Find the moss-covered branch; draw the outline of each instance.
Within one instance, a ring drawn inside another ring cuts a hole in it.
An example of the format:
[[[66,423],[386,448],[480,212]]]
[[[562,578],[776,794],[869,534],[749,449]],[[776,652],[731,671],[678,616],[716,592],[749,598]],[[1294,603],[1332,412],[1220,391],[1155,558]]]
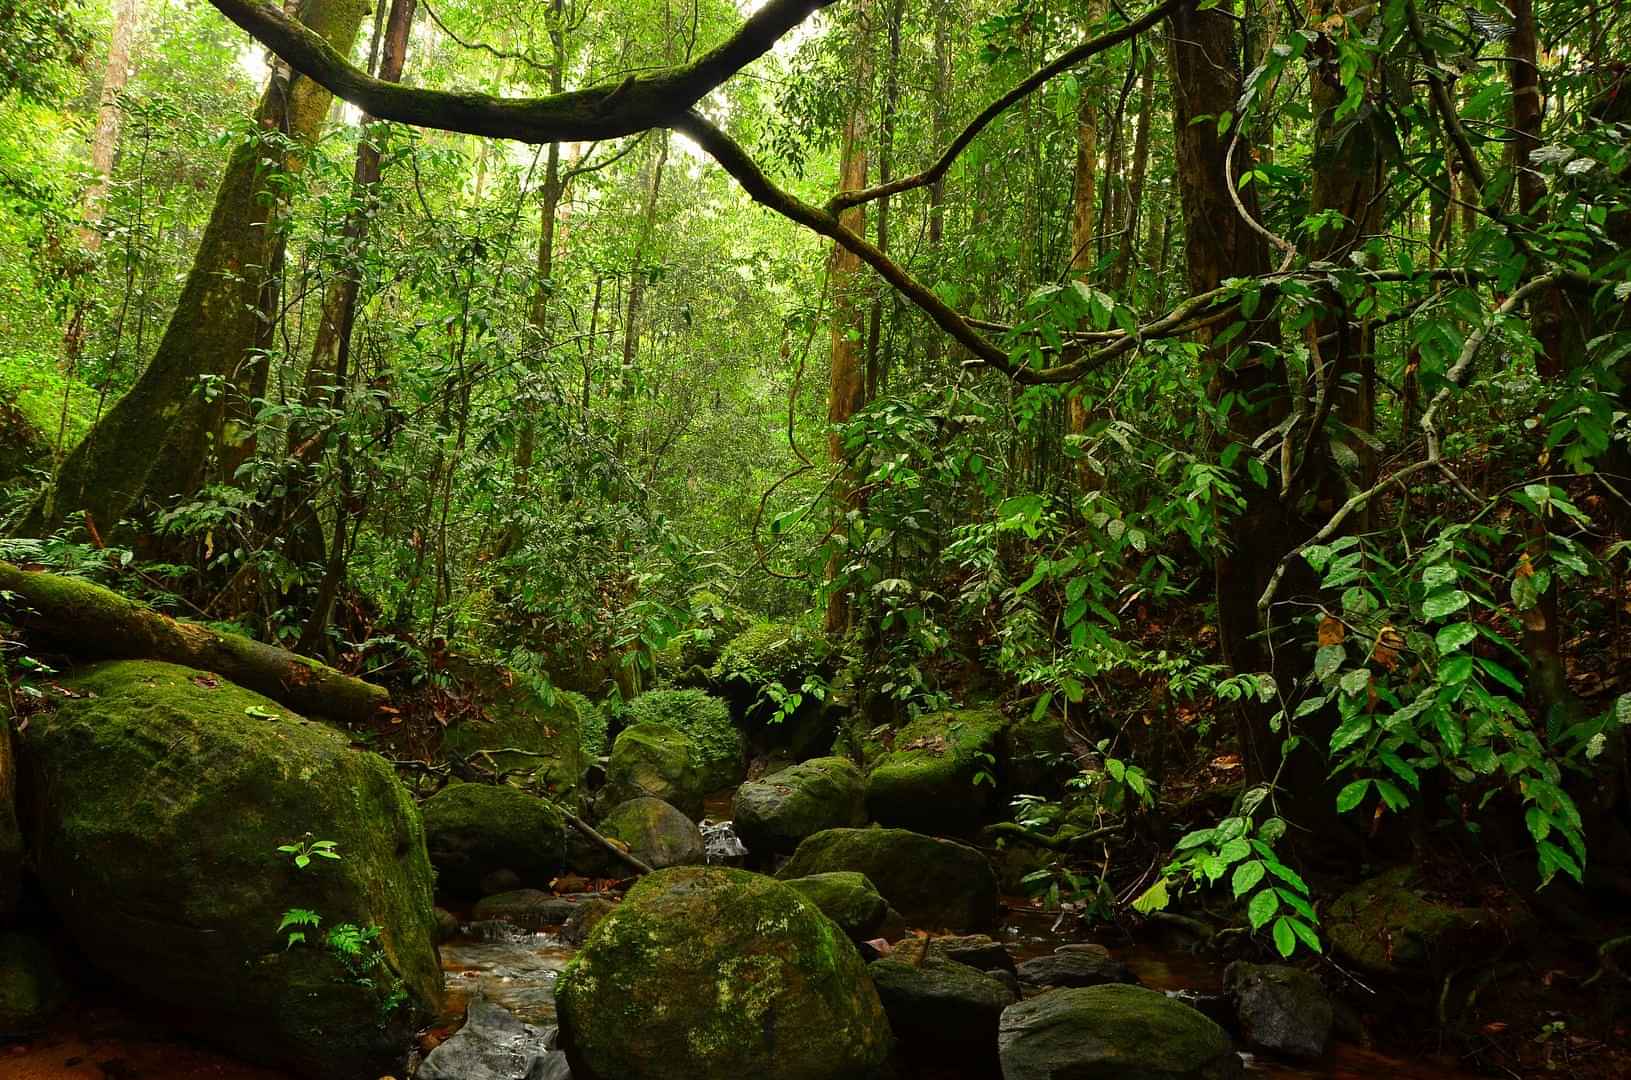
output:
[[[294,68],[378,119],[470,134],[535,142],[591,141],[621,137],[668,125],[727,79],[771,49],[780,38],[814,12],[836,0],[768,0],[730,38],[695,61],[630,78],[614,87],[570,91],[529,99],[413,88],[371,77],[316,34],[263,0],[210,0],[216,8]]]
[[[385,688],[346,675],[323,664],[273,646],[174,619],[91,582],[45,573],[25,571],[0,561],[0,618],[75,656],[90,659],[154,659],[209,671],[279,702],[300,713],[342,723],[367,722],[389,701]]]

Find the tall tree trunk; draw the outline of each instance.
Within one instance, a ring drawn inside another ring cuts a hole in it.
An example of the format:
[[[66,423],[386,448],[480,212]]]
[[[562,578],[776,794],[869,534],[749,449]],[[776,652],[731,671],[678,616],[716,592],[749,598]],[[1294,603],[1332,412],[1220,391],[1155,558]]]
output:
[[[952,88],[951,23],[954,5],[944,2],[935,5],[933,54],[934,82],[931,119],[932,153],[939,153],[950,137],[950,100]],[[931,256],[939,264],[939,253],[944,241],[945,207],[945,183],[942,175],[930,185],[928,195],[928,240]],[[945,334],[930,333],[927,355],[930,370],[937,370],[945,355]]]
[[[878,153],[878,183],[887,184],[892,178],[893,148],[900,89],[899,74],[901,42],[901,27],[904,11],[904,0],[891,0],[888,21],[888,65],[886,70]],[[874,288],[868,334],[865,400],[876,399],[887,359],[880,351],[887,343],[882,340],[882,317],[886,301],[883,292],[888,291],[892,325],[895,306],[899,303],[899,294],[893,290],[883,290]],[[887,255],[890,250],[890,197],[886,195],[878,200],[877,223],[877,247]]]
[[[80,238],[85,248],[94,253],[100,249],[104,237],[96,226],[102,219],[122,122],[122,106],[120,99],[132,71],[131,50],[141,18],[140,0],[115,0],[109,48],[99,100],[96,125],[91,144],[91,168],[95,176],[84,194]]]
[[[1346,501],[1351,487],[1368,488],[1375,478],[1376,455],[1365,437],[1374,431],[1376,377],[1371,335],[1363,322],[1355,319],[1335,287],[1323,289],[1323,314],[1310,324],[1307,343],[1322,401],[1342,425],[1356,433],[1311,431],[1307,452],[1317,455],[1321,512],[1329,514]],[[1310,82],[1316,121],[1316,159],[1311,196],[1311,212],[1341,214],[1340,223],[1325,227],[1310,239],[1308,249],[1313,258],[1348,266],[1349,256],[1380,229],[1382,156],[1367,124],[1339,123],[1335,115],[1348,94],[1335,59],[1323,63]],[[1360,0],[1313,0],[1310,19],[1318,26],[1337,13],[1344,17],[1337,33],[1361,35],[1371,16]],[[1352,478],[1346,477],[1336,448],[1346,446],[1358,462]],[[1369,507],[1363,508],[1350,519],[1358,532],[1369,531]],[[1326,411],[1316,408],[1316,422],[1324,423]]]
[[[1197,0],[1184,0],[1170,18],[1167,44],[1172,73],[1177,182],[1182,203],[1188,286],[1192,295],[1209,291],[1228,278],[1258,276],[1270,268],[1265,240],[1244,222],[1231,197],[1226,160],[1231,136],[1219,133],[1216,122],[1195,122],[1240,97],[1242,79],[1234,19],[1224,9],[1197,10]],[[1276,563],[1300,538],[1300,529],[1278,492],[1247,483],[1241,487],[1246,507],[1223,528],[1223,549],[1215,556],[1214,567],[1221,647],[1227,664],[1237,673],[1274,672],[1278,659],[1258,633],[1256,604]],[[1233,408],[1226,437],[1248,444],[1287,415],[1289,403],[1282,367],[1247,349],[1231,350],[1213,343],[1214,329],[1200,330],[1212,401],[1231,393],[1253,409]],[[1278,737],[1268,728],[1268,710],[1245,704],[1239,718],[1239,745],[1252,782],[1272,777],[1280,760]],[[1243,342],[1277,337],[1275,326],[1263,322],[1239,336]],[[1248,214],[1257,215],[1255,185],[1238,192]]]
[[[165,498],[196,492],[203,478],[210,440],[221,414],[220,384],[240,369],[259,332],[258,308],[262,278],[273,265],[282,234],[272,211],[279,176],[298,166],[295,157],[270,153],[262,138],[250,138],[232,153],[200,246],[164,336],[143,374],[64,460],[56,485],[37,501],[18,530],[22,535],[42,535],[78,511],[105,533],[131,510],[144,489]],[[331,95],[311,79],[285,72],[270,85],[255,116],[258,130],[283,133],[299,144],[312,144],[328,111]],[[367,6],[364,0],[304,0],[300,20],[342,54],[350,52]],[[213,396],[200,391],[204,382],[212,383]]]
[[[1517,178],[1519,216],[1535,220],[1544,213],[1545,183],[1531,165],[1532,152],[1541,146],[1544,102],[1539,80],[1537,34],[1533,0],[1507,0],[1515,25],[1506,45],[1509,61],[1506,66],[1512,95],[1513,140],[1508,144]],[[1541,592],[1534,606],[1521,612],[1532,699],[1550,721],[1574,707],[1562,654],[1560,613],[1554,572],[1551,584]],[[1565,296],[1560,288],[1545,290],[1530,303],[1531,329],[1541,348],[1536,364],[1542,379],[1552,383],[1562,378],[1568,367],[1564,337]],[[1546,523],[1534,521],[1520,573],[1552,569],[1547,557],[1549,541]]]
[[[96,125],[92,136],[90,162],[93,177],[82,198],[82,224],[79,230],[79,239],[85,251],[93,255],[100,251],[104,236],[98,227],[103,217],[123,116],[121,97],[132,70],[131,50],[141,19],[140,0],[115,0],[108,52],[99,99]],[[64,353],[70,367],[82,352],[88,306],[87,297],[78,297],[71,307],[64,332]]]
[[[839,429],[864,406],[867,384],[862,352],[864,330],[860,258],[835,242],[829,264],[829,286],[834,302],[830,336],[829,424],[834,428],[829,438],[829,459],[837,466],[846,461]],[[872,5],[871,0],[863,0],[858,8],[853,67],[856,77],[842,138],[838,185],[839,191],[865,188],[868,174],[868,110],[872,75],[868,26]],[[837,589],[829,595],[825,626],[830,634],[844,633],[851,621],[851,599],[848,593]],[[856,507],[857,493],[854,478],[846,473],[833,486],[835,509],[841,516]],[[862,205],[846,209],[839,218],[842,224],[857,235],[865,235],[865,213]],[[836,576],[840,555],[835,553],[828,565],[828,579]]]
[[[374,118],[365,115],[357,152],[352,189],[353,203],[344,231],[354,260],[342,272],[338,282],[340,293],[331,410],[343,426],[349,383],[353,376],[350,362],[361,278],[359,265],[381,173],[381,154],[374,141],[367,137],[367,128]],[[348,430],[342,426],[337,447],[339,478],[339,500],[325,568],[310,617],[303,629],[296,649],[310,653],[322,641],[344,577],[352,530],[364,511],[355,494],[354,467]],[[383,37],[377,78],[390,82],[400,81],[416,0],[392,0]],[[321,432],[312,438],[320,443],[324,436]]]
[[[616,447],[619,458],[627,451],[629,437],[630,411],[638,365],[639,338],[648,275],[645,263],[654,235],[663,174],[670,149],[670,134],[665,131],[659,137],[646,171],[640,223],[633,255],[633,264],[628,291],[626,313],[623,329],[622,359],[619,382],[619,419]]]
[[[1135,144],[1126,194],[1126,206],[1116,260],[1111,268],[1110,292],[1120,295],[1131,272],[1132,256],[1140,223],[1142,202],[1147,171],[1151,115],[1154,110],[1154,78],[1155,60],[1152,52],[1145,60],[1142,75],[1139,115],[1136,124]]]
[[[1094,244],[1098,157],[1098,95],[1089,74],[1084,74],[1078,88],[1076,156],[1072,197],[1072,220],[1069,270],[1072,278],[1085,284],[1090,278],[1097,259]],[[1080,437],[1090,423],[1090,407],[1078,388],[1067,396],[1066,409],[1067,434]],[[1085,488],[1098,488],[1103,482],[1083,459],[1077,478]],[[1088,14],[1089,33],[1103,20],[1105,9],[1105,0],[1092,0]]]

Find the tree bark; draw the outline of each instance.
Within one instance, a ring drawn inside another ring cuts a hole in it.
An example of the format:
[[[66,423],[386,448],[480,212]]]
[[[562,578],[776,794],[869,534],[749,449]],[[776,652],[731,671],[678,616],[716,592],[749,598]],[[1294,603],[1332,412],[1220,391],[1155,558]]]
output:
[[[829,265],[829,288],[835,302],[830,331],[829,424],[829,460],[842,467],[846,458],[839,429],[865,406],[866,376],[862,353],[864,322],[860,257],[835,242]],[[872,0],[863,0],[858,7],[853,69],[855,73],[854,93],[843,130],[838,183],[838,190],[859,190],[868,184],[868,99],[872,73],[868,27]],[[824,626],[829,634],[842,634],[851,622],[851,598],[845,590],[834,590],[829,596]],[[832,486],[836,513],[843,516],[856,507],[857,493],[854,478],[846,472]],[[859,236],[865,233],[865,209],[859,205],[840,212],[840,224]],[[841,556],[835,552],[828,565],[829,581],[836,576]]]
[[[621,458],[627,448],[630,422],[629,407],[634,395],[634,382],[638,367],[639,336],[647,282],[646,260],[655,230],[662,179],[670,148],[670,135],[666,131],[660,136],[646,173],[639,231],[634,249],[623,334],[622,357],[619,382],[619,421],[617,437],[617,452]]]
[[[38,500],[18,530],[21,535],[44,535],[77,510],[106,534],[134,507],[144,489],[166,499],[196,491],[203,480],[209,440],[221,416],[221,385],[239,371],[257,336],[259,290],[280,242],[271,205],[279,185],[268,182],[297,163],[279,153],[269,170],[263,163],[268,149],[258,137],[243,142],[231,155],[201,244],[162,341],[137,383],[117,401],[64,461],[56,485]],[[314,141],[333,99],[326,89],[302,75],[274,78],[255,117],[259,130],[283,132],[301,144]],[[350,51],[366,9],[365,0],[304,0],[301,21],[341,53]],[[213,383],[214,400],[199,390],[205,381]],[[157,438],[166,440],[155,454]]]
[[[1125,285],[1131,272],[1132,258],[1141,217],[1141,209],[1148,164],[1151,115],[1154,111],[1154,82],[1155,61],[1153,53],[1146,58],[1142,74],[1139,115],[1137,121],[1133,156],[1128,183],[1126,199],[1127,206],[1123,221],[1117,256],[1112,268],[1110,291],[1118,296]]]
[[[211,672],[279,702],[300,713],[342,723],[367,723],[390,701],[387,690],[282,649],[192,623],[178,621],[90,582],[46,573],[24,571],[9,563],[0,562],[0,596],[10,597],[0,605],[0,616],[37,638],[82,659],[148,659],[166,661]]]
[[[1069,270],[1072,278],[1085,284],[1090,278],[1096,262],[1094,243],[1098,155],[1098,94],[1085,74],[1078,88],[1076,156],[1072,197],[1072,222]],[[1079,387],[1067,395],[1066,407],[1067,434],[1080,437],[1089,426],[1091,410]],[[1077,471],[1077,479],[1084,488],[1097,489],[1104,482],[1083,459]],[[1105,11],[1105,0],[1091,0],[1087,18],[1090,28],[1102,21]]]
[[[1197,117],[1215,114],[1220,104],[1239,100],[1242,79],[1234,19],[1223,9],[1196,10],[1196,0],[1186,0],[1171,15],[1167,44],[1172,74],[1177,182],[1182,203],[1188,285],[1192,293],[1207,292],[1231,277],[1254,277],[1270,270],[1267,242],[1244,222],[1231,197],[1226,161],[1230,136],[1219,133],[1216,122],[1196,122]],[[1279,664],[1258,632],[1256,604],[1275,566],[1300,537],[1294,518],[1277,493],[1247,482],[1241,489],[1246,505],[1225,527],[1214,567],[1221,651],[1233,672],[1275,672]],[[1237,406],[1231,413],[1229,437],[1247,444],[1281,420],[1290,406],[1282,368],[1243,348],[1234,353],[1213,343],[1216,327],[1198,331],[1209,373],[1209,395],[1215,403],[1230,393],[1254,406],[1250,413]],[[1266,710],[1245,704],[1238,719],[1239,746],[1252,783],[1273,777],[1280,759],[1279,740],[1268,728]],[[1243,342],[1277,337],[1276,327],[1262,322],[1239,337]],[[1248,214],[1258,215],[1254,185],[1238,193]]]
[[[140,0],[115,0],[109,48],[99,100],[96,125],[91,144],[91,168],[95,177],[83,196],[80,238],[86,250],[94,253],[100,250],[103,237],[97,226],[102,219],[122,122],[123,111],[120,98],[131,74],[131,50],[141,18]]]
[[[15,910],[18,897],[23,859],[23,843],[16,810],[16,761],[13,749],[9,688],[6,697],[0,700],[0,925],[4,925]]]

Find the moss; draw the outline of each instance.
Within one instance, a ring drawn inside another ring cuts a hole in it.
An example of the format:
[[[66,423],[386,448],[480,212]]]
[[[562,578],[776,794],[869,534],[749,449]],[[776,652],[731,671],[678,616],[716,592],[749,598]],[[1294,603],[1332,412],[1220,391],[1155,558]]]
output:
[[[62,682],[73,696],[33,719],[24,739],[39,874],[52,904],[92,962],[143,994],[197,1016],[207,1035],[319,1077],[378,1075],[395,1065],[414,1022],[437,1005],[442,980],[434,949],[430,867],[419,813],[387,763],[326,726],[294,716],[264,697],[172,664],[127,661],[98,665]],[[360,987],[325,948],[287,947],[277,925],[290,907],[319,912],[326,926],[378,927],[386,978]],[[342,858],[300,869],[276,848],[307,839],[333,840]],[[385,993],[393,976],[407,992],[410,1008],[382,1017]]]
[[[891,905],[915,926],[925,929],[984,930],[995,924],[998,906],[997,884],[989,864],[979,851],[969,846],[900,829],[830,829],[807,838],[777,874],[782,881],[841,869],[864,874]]]
[[[1492,914],[1480,909],[1460,908],[1432,899],[1417,887],[1415,871],[1404,865],[1388,871],[1352,889],[1332,903],[1325,921],[1330,941],[1352,962],[1371,974],[1388,975],[1427,968],[1453,958],[1456,947],[1478,942],[1488,946],[1500,937],[1502,929]]]
[[[780,1080],[823,1080],[835,1076],[868,1077],[881,1070],[889,1049],[889,1028],[858,952],[837,928],[794,890],[761,875],[720,868],[676,868],[642,878],[618,908],[601,921],[556,986],[563,1041],[575,1075],[585,1080],[636,1080],[683,1075],[691,1080],[725,1080],[774,1075]]]
[[[787,884],[802,894],[852,939],[864,940],[873,936],[882,926],[888,916],[888,904],[864,874],[851,871],[836,871],[787,880]]]
[[[650,796],[668,802],[695,820],[701,817],[704,798],[709,792],[707,778],[697,766],[697,751],[691,738],[675,728],[661,724],[639,724],[625,729],[615,741],[608,766],[607,792],[612,801],[623,802],[643,796]]]
[[[824,639],[814,632],[793,624],[774,622],[757,622],[746,627],[722,648],[713,668],[713,674],[720,679],[739,679],[758,684],[779,681],[791,689],[796,689],[808,675],[814,673],[827,657],[829,651]]]
[[[656,869],[703,862],[705,854],[704,841],[696,824],[676,808],[659,799],[644,797],[630,800],[617,806],[598,825],[604,836],[623,842],[637,858]],[[608,862],[608,872],[619,869]],[[612,857],[601,852],[607,861]]]
[[[1005,1076],[1118,1077],[1127,1080],[1223,1080],[1241,1075],[1242,1064],[1226,1032],[1202,1013],[1159,992],[1127,985],[1107,985],[1098,987],[1055,990],[1010,1007],[1002,1014],[998,1042]]]
[[[746,773],[745,747],[742,734],[732,722],[729,708],[724,701],[697,689],[650,691],[634,699],[626,708],[630,725],[661,724],[682,732],[692,740],[695,758],[694,764],[701,775],[700,782],[710,791],[719,790],[741,782]]]
[[[869,816],[882,824],[946,833],[965,833],[977,828],[991,813],[1005,720],[994,707],[949,711],[922,716],[896,733],[891,751],[879,758],[869,774],[866,799]]]
[[[858,769],[844,758],[828,757],[806,761],[741,786],[733,800],[733,817],[738,835],[754,856],[791,853],[804,838],[828,828],[854,827],[865,823],[864,783]]]
[[[422,807],[429,856],[438,873],[438,887],[450,895],[470,897],[480,895],[482,878],[493,870],[510,869],[526,883],[544,885],[563,868],[567,848],[563,816],[545,800],[503,785],[454,784],[431,797]]]
[[[559,690],[545,692],[507,669],[464,662],[458,670],[474,691],[484,713],[480,718],[464,721],[448,729],[443,738],[442,750],[448,757],[475,758],[504,776],[537,786],[574,804],[579,800],[590,753],[584,742],[604,739],[605,718],[582,694]]]
[[[18,933],[0,933],[0,1038],[35,1034],[42,1029],[64,1002],[67,990],[54,959],[46,945],[34,937]]]

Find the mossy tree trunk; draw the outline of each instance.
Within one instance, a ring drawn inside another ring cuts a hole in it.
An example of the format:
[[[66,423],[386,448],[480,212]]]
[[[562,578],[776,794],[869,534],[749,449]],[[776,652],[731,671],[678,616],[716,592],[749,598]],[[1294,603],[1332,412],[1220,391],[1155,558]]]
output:
[[[313,81],[279,65],[256,113],[257,136],[240,143],[231,156],[191,270],[161,342],[136,384],[116,402],[63,462],[56,484],[39,499],[17,531],[25,535],[43,535],[78,514],[104,534],[130,512],[144,493],[160,501],[196,492],[204,481],[223,413],[226,387],[251,372],[251,353],[261,329],[260,304],[264,277],[274,265],[283,240],[277,199],[283,177],[298,166],[298,148],[313,143],[329,110],[331,94]],[[342,53],[350,52],[367,7],[365,0],[303,0],[300,20]]]
[[[834,303],[831,325],[828,420],[833,429],[829,439],[829,460],[840,468],[847,460],[838,429],[865,406],[867,384],[863,348],[865,330],[860,257],[835,242],[829,265],[829,284]],[[869,32],[872,3],[864,0],[856,11],[857,24],[854,48],[854,93],[843,130],[838,186],[840,191],[866,188],[868,171],[868,107],[872,71]],[[835,590],[829,595],[825,621],[826,631],[836,634],[848,630],[851,618],[851,598],[847,591]],[[833,486],[835,512],[842,517],[858,505],[855,479],[846,472]],[[840,222],[857,235],[865,235],[865,208],[857,205],[842,212]],[[842,554],[835,553],[829,562],[828,578],[836,577]]]

